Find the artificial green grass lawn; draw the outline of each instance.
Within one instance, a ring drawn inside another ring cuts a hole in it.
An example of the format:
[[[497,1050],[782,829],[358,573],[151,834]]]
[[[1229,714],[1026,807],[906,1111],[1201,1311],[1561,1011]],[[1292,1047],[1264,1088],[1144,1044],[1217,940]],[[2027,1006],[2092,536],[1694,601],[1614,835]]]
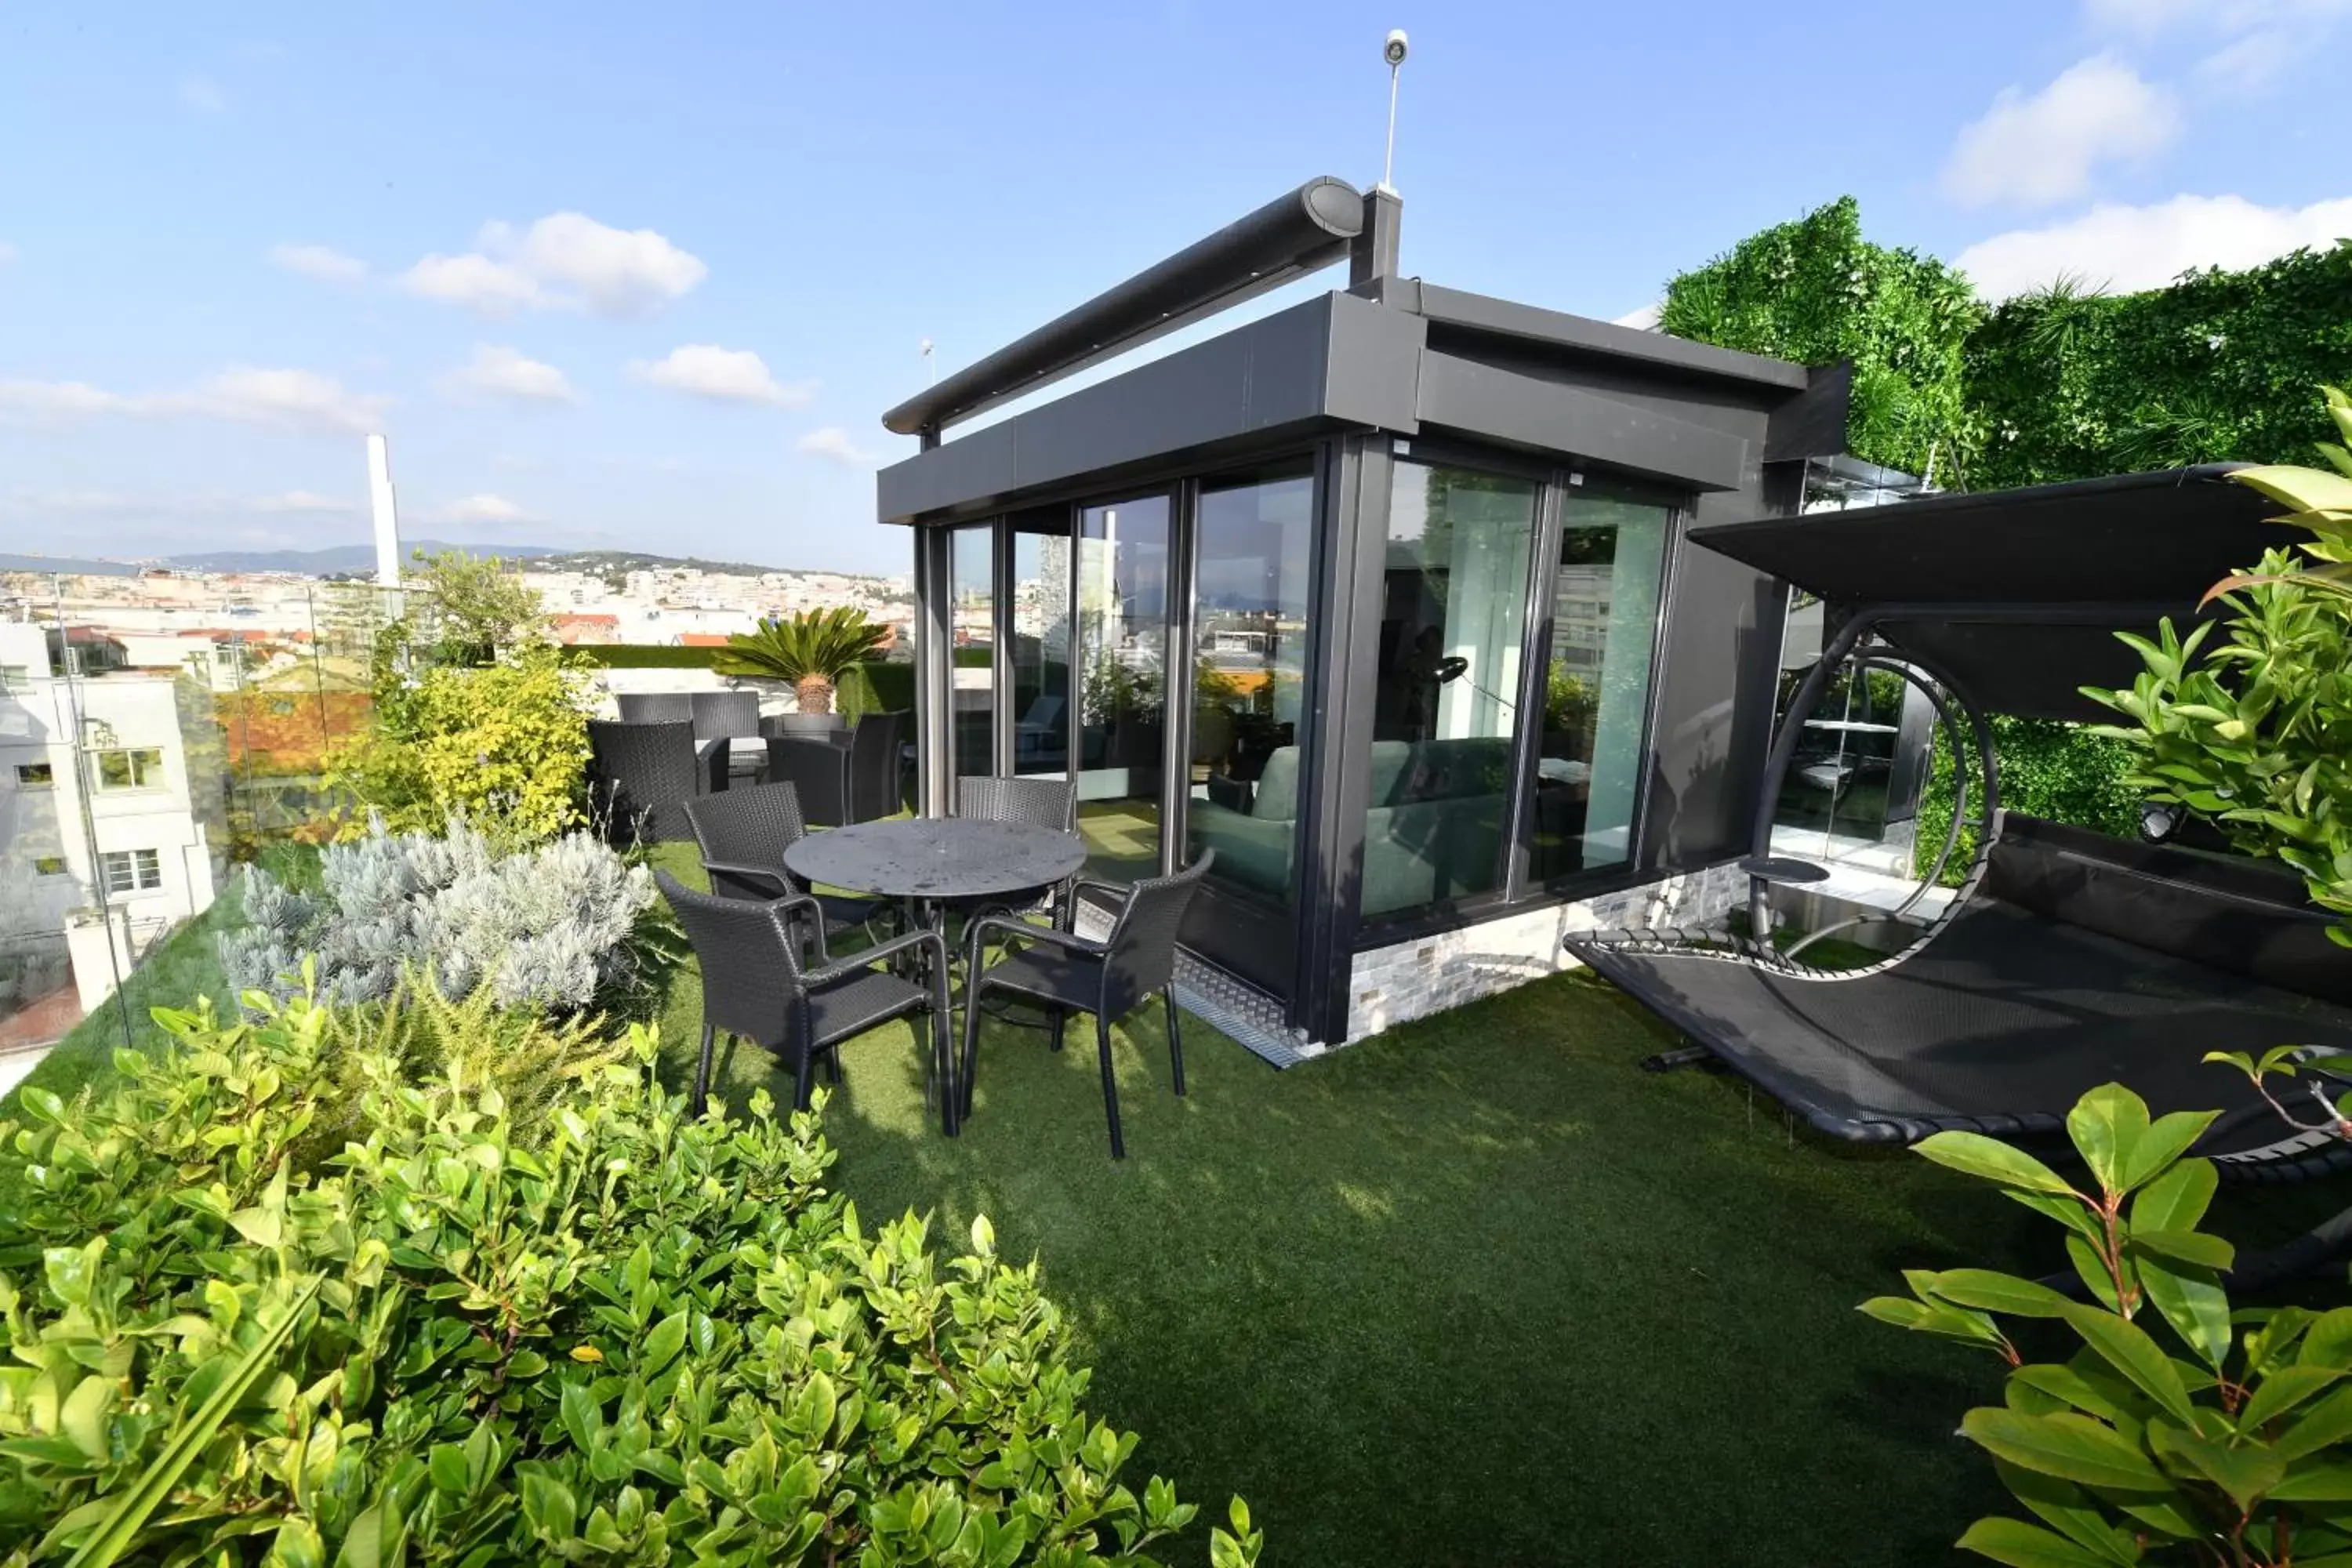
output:
[[[936,1215],[935,1239],[960,1251],[974,1214],[987,1213],[1006,1257],[1035,1257],[1094,1373],[1095,1411],[1142,1436],[1129,1480],[1160,1472],[1216,1512],[1238,1490],[1269,1533],[1269,1564],[1577,1563],[1856,1564],[1955,1561],[1948,1543],[2000,1498],[1983,1456],[1952,1434],[1966,1407],[1999,1397],[1992,1358],[1875,1324],[1853,1310],[1911,1266],[2062,1267],[2046,1222],[1907,1153],[1849,1152],[1790,1134],[1778,1108],[1726,1076],[1643,1073],[1639,1061],[1668,1040],[1629,1003],[1588,976],[1549,979],[1279,1073],[1188,1016],[1188,1100],[1172,1097],[1158,1008],[1118,1032],[1117,1059],[1129,1160],[1108,1158],[1090,1026],[1077,1019],[1059,1057],[1038,1031],[992,1024],[984,1032],[975,1117],[953,1142],[928,1117],[909,1031],[890,1027],[850,1044],[824,1124],[841,1156],[833,1177],[872,1220],[911,1209]],[[686,969],[661,1020],[672,1074],[686,1082],[699,1026],[699,982]],[[736,1104],[762,1085],[788,1106],[792,1084],[757,1047],[738,1047],[716,1079]],[[2217,1228],[2248,1240],[2246,1199],[2226,1196]],[[692,854],[667,847],[662,863],[694,876]],[[2254,1196],[2272,1232],[2284,1222],[2268,1193]],[[2339,1185],[2307,1196],[2341,1207]]]

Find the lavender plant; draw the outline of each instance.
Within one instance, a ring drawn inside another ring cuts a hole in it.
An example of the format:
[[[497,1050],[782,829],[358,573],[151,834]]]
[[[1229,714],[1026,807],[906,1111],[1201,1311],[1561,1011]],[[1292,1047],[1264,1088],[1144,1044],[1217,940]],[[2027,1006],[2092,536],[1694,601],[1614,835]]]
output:
[[[299,991],[302,959],[314,956],[320,995],[339,1005],[380,1001],[393,994],[406,969],[422,969],[452,1001],[487,990],[498,1005],[565,1014],[595,1006],[637,979],[644,959],[637,930],[656,899],[649,874],[583,833],[502,855],[484,835],[458,819],[441,836],[390,832],[378,818],[363,838],[329,847],[321,858],[322,892],[315,897],[289,889],[258,868],[248,868],[244,893],[249,925],[220,938],[223,971],[238,994],[259,991],[281,1001]]]

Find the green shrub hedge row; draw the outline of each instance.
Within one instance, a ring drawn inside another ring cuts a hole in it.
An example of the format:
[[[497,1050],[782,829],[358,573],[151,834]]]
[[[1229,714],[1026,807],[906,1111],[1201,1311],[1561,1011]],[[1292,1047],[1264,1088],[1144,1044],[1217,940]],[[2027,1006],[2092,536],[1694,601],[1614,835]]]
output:
[[[0,1561],[247,1565],[820,1563],[1145,1567],[1147,1549],[1195,1516],[1160,1479],[1135,1492],[1117,1479],[1138,1439],[1086,1415],[1088,1373],[1069,1362],[1064,1322],[1027,1267],[999,1260],[985,1219],[973,1223],[971,1254],[941,1263],[914,1215],[872,1231],[821,1182],[832,1155],[807,1113],[781,1123],[760,1095],[745,1118],[695,1117],[651,1084],[652,1033],[634,1030],[632,1061],[597,1066],[550,1106],[516,1115],[495,1085],[463,1073],[419,1081],[399,1052],[346,1041],[327,1010],[300,998],[247,1025],[176,1015],[177,1044],[158,1060],[124,1051],[121,1084],[71,1103],[28,1089],[30,1125],[0,1131]],[[1216,1568],[1254,1563],[1259,1544],[1239,1503],[1209,1550]],[[299,1157],[314,1125],[361,1130],[316,1169]]]

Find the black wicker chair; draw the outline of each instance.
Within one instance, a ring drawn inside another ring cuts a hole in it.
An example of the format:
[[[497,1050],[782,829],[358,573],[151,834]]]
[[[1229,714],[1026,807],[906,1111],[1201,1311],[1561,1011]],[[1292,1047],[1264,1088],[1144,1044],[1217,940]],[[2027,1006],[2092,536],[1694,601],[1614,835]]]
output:
[[[717,1034],[721,1031],[763,1047],[791,1063],[795,1074],[795,1107],[810,1107],[815,1062],[823,1057],[834,1081],[839,1081],[838,1045],[901,1016],[916,1018],[916,1045],[925,1059],[927,1104],[935,1094],[945,1131],[952,1137],[960,1126],[960,1098],[955,1083],[945,944],[938,932],[914,931],[836,961],[830,957],[821,938],[814,942],[814,965],[804,965],[800,931],[814,923],[815,901],[803,894],[761,902],[696,893],[664,872],[656,872],[657,883],[687,931],[701,973],[704,1016],[692,1104],[698,1114],[706,1101]],[[927,962],[922,984],[872,967],[880,961],[920,954]]]
[[[812,897],[821,912],[827,939],[890,913],[895,907],[885,900],[817,894],[784,867],[784,853],[807,834],[793,784],[783,782],[738,788],[688,803],[685,810],[715,896],[762,902],[797,895]]]
[[[761,734],[758,693],[741,690],[713,690],[690,693],[689,706],[698,748],[716,748],[728,773],[735,778],[763,774],[767,762],[757,747],[744,747],[739,754],[731,744],[737,737],[756,741]]]
[[[957,817],[1006,822],[1067,832],[1077,831],[1077,800],[1075,785],[1059,779],[971,775],[957,779],[956,813]],[[1039,898],[1025,905],[993,904],[971,911],[975,918],[986,913],[1016,916],[1044,914],[1058,924],[1069,923],[1061,918],[1074,894],[1072,882],[1047,889]]]
[[[620,721],[642,723],[664,721],[690,721],[694,718],[691,696],[686,693],[625,693],[614,696]]]
[[[1075,1010],[1093,1013],[1111,1150],[1115,1159],[1125,1155],[1110,1047],[1110,1025],[1142,1005],[1156,990],[1164,1001],[1174,1093],[1185,1094],[1178,1010],[1173,993],[1175,949],[1183,915],[1215,856],[1211,850],[1181,874],[1138,881],[1128,888],[1078,879],[1071,890],[1099,889],[1122,900],[1109,934],[1099,942],[1004,917],[974,920],[965,935],[968,947],[961,1114],[971,1114],[979,1044],[981,1000],[992,988],[1044,1005],[1049,1016],[1053,1049],[1061,1049],[1066,1015]],[[992,930],[1007,943],[1008,956],[982,970],[979,957]],[[1024,940],[1036,944],[1016,952],[1012,944]]]
[[[873,820],[896,814],[901,807],[899,784],[904,714],[878,713],[861,717],[853,730],[835,739],[809,736],[774,735],[768,738],[769,779],[793,784],[811,826],[834,826]]]
[[[612,842],[625,843],[642,839],[665,843],[692,837],[683,807],[688,801],[725,787],[725,762],[720,753],[698,750],[691,721],[626,722],[591,720],[586,723],[591,753],[588,773],[592,813]]]

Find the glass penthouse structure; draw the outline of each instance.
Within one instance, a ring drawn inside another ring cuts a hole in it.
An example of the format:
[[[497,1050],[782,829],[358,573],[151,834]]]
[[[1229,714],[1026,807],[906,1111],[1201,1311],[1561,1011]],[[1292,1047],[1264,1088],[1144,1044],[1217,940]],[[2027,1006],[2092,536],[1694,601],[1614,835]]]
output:
[[[1396,274],[1398,198],[1318,179],[891,410],[884,422],[925,448],[878,476],[879,520],[914,531],[922,808],[948,814],[959,774],[1035,774],[1076,781],[1092,874],[1118,880],[1217,857],[1184,935],[1189,951],[1272,999],[1298,1037],[1328,1045],[1349,1037],[1356,982],[1373,955],[1435,952],[1431,935],[1484,927],[1717,866],[1745,852],[1769,738],[1785,597],[1773,579],[1684,542],[1690,525],[1796,510],[1806,458],[1843,447],[1846,377],[1429,284]],[[1349,285],[959,437],[954,424],[1276,284],[1345,259]]]

